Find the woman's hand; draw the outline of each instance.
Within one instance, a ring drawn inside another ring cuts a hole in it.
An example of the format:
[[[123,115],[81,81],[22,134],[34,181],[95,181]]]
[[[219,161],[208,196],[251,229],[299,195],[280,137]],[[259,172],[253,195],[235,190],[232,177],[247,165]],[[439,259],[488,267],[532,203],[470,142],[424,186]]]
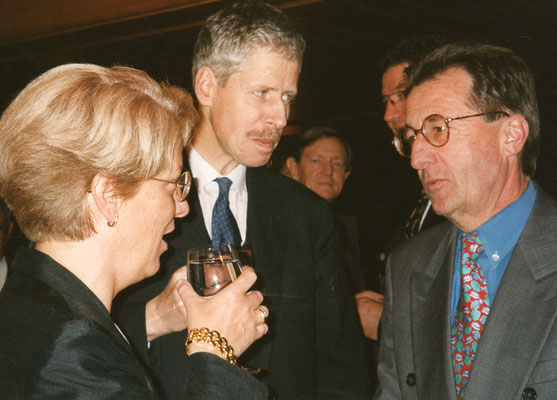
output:
[[[186,308],[177,290],[177,283],[187,279],[187,265],[174,272],[169,282],[163,292],[149,301],[146,305],[146,326],[147,340],[150,342],[158,337],[170,333],[182,331],[187,328],[187,318]]]
[[[244,267],[243,271],[235,281],[231,283],[215,295],[207,297],[200,297],[186,280],[177,282],[177,290],[187,310],[187,325],[189,329],[206,327],[210,330],[216,330],[233,347],[236,358],[240,355],[256,340],[263,336],[269,329],[262,317],[262,313],[268,316],[268,308],[262,305],[263,297],[259,291],[248,291],[257,279],[255,272],[251,267]],[[209,344],[201,343],[191,343],[190,348],[190,354],[201,351],[206,351],[223,356],[216,348]]]

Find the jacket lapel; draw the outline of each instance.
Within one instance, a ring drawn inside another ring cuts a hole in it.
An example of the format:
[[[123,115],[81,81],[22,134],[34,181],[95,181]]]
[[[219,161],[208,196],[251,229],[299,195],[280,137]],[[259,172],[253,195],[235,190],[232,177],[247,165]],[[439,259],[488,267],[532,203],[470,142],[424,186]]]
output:
[[[276,197],[281,195],[273,189],[265,177],[265,172],[258,169],[248,168],[246,178],[248,197],[247,227],[246,242],[250,244],[254,253],[255,263],[254,267],[259,277],[253,288],[259,290],[264,294],[264,303],[271,310],[268,322],[271,327],[273,323],[273,315],[279,315],[281,306],[281,289],[283,277],[284,251],[287,232],[283,232],[281,221],[281,210],[280,203]],[[273,344],[271,335],[266,335],[249,348],[244,357],[248,359],[253,358],[250,362],[265,370],[269,367]]]
[[[283,247],[283,242],[286,238],[285,233],[280,231],[281,224],[279,222],[281,215],[281,209],[280,204],[277,200],[277,195],[263,178],[260,171],[248,168],[247,173],[248,204],[247,229],[247,242],[253,246],[255,258],[255,270],[265,276],[265,282],[255,283],[271,295],[280,293],[280,287],[276,285],[282,281],[282,268],[284,256]]]
[[[187,238],[188,244],[188,248],[211,244],[211,239],[206,227],[198,194],[197,185],[192,186],[192,192],[190,207],[190,214],[186,217],[187,221],[190,225],[187,231],[189,237]],[[195,242],[195,246],[191,245]]]
[[[412,270],[410,290],[412,342],[415,367],[415,373],[419,382],[420,398],[426,399],[433,398],[451,399],[456,398],[452,368],[450,337],[450,304],[453,267],[454,263],[456,230],[452,225],[435,250],[431,260],[424,270]],[[420,380],[420,376],[429,378]]]
[[[557,211],[553,201],[538,188],[538,197],[528,221],[514,250],[501,282],[477,350],[466,394],[471,398],[517,398],[526,384],[529,376],[535,365],[557,313],[557,234]]]

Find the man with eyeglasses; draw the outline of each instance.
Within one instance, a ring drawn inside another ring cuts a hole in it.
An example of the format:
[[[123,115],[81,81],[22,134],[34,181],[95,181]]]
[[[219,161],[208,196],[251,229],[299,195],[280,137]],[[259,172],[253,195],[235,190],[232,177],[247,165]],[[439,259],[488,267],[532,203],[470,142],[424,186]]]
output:
[[[382,76],[382,99],[384,107],[384,119],[394,136],[398,130],[404,126],[406,105],[406,90],[407,86],[406,71],[420,61],[433,50],[449,42],[444,36],[427,34],[413,37],[402,40],[387,52],[381,64]],[[396,227],[381,253],[387,254],[403,240],[407,239],[425,228],[440,222],[444,219],[436,215],[431,209],[429,199],[426,194],[422,193],[404,228],[404,232]],[[359,295],[357,306],[366,335],[369,339],[377,340],[379,329],[378,329],[383,307],[383,295],[368,289]],[[398,176],[405,175],[402,171],[396,171],[389,179],[396,179],[401,183],[393,185],[399,190],[403,190],[402,196],[407,196],[409,192],[406,188],[411,187],[410,191],[414,196],[415,176]],[[398,193],[394,197],[402,195]]]
[[[405,123],[407,81],[406,72],[434,50],[450,42],[444,36],[428,34],[411,37],[403,40],[387,52],[382,63],[382,100],[384,107],[384,119],[394,136]],[[401,240],[409,238],[426,228],[444,220],[431,210],[431,203],[424,191],[422,191],[415,207],[408,219],[402,233],[396,232],[397,237],[391,239],[391,247],[396,246]],[[413,186],[414,177],[401,177],[405,186]]]
[[[454,44],[443,47],[429,56],[410,74],[405,126],[396,134],[395,145],[401,154],[408,156],[432,202],[433,210],[450,220],[429,229],[409,240],[392,253],[387,263],[387,282],[378,368],[379,387],[375,395],[376,399],[557,399],[556,358],[557,334],[557,203],[532,181],[539,147],[539,120],[533,77],[526,63],[510,50],[492,46],[473,44]]]

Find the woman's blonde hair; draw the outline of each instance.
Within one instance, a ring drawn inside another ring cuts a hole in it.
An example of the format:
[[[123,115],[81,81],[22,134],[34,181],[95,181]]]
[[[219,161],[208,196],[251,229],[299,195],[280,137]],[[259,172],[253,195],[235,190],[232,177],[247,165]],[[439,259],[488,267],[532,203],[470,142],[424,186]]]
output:
[[[88,64],[68,64],[51,69],[31,82],[12,102],[0,119],[0,194],[6,201],[25,235],[34,242],[47,239],[68,240],[82,240],[95,232],[85,197],[94,175],[101,174],[113,180],[116,193],[124,199],[132,197],[144,180],[170,168],[175,151],[186,146],[197,117],[191,96],[180,88],[155,82],[145,72],[126,67],[107,68]]]

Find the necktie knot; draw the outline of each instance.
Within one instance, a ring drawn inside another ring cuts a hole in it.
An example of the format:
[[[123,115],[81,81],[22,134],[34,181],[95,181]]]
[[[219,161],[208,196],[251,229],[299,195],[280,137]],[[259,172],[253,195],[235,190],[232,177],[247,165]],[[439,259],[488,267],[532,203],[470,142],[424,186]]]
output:
[[[227,197],[228,198],[230,188],[232,184],[232,182],[229,178],[225,177],[221,177],[219,178],[215,178],[214,181],[218,183],[219,189],[219,196],[223,195]]]
[[[477,234],[473,233],[466,233],[462,235],[462,265],[470,262],[474,262],[484,251],[483,245]]]

